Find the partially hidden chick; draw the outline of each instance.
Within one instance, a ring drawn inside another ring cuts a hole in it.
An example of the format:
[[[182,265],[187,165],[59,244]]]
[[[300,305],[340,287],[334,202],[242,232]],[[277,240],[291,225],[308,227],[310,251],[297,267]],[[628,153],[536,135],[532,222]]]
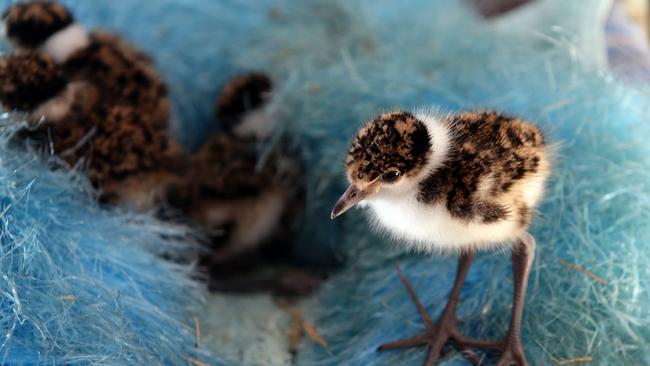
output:
[[[82,165],[105,201],[125,204],[142,209],[149,209],[156,200],[164,183],[171,178],[182,162],[183,155],[179,146],[169,136],[170,107],[165,85],[148,57],[116,36],[105,32],[86,32],[65,7],[51,1],[35,1],[14,4],[3,13],[6,37],[19,50],[0,61],[0,101],[5,109],[26,111],[33,126],[27,134],[32,138],[41,137],[44,144],[58,156],[72,166]]]
[[[251,139],[261,142],[267,139],[276,126],[275,116],[264,109],[270,100],[273,86],[271,79],[265,74],[257,72],[252,72],[237,76],[229,80],[222,89],[215,105],[215,114],[217,119],[227,133],[238,138]]]
[[[501,350],[498,366],[528,366],[522,347],[520,332],[528,278],[535,252],[535,240],[527,231],[534,211],[542,198],[545,183],[550,173],[548,146],[540,129],[526,121],[494,112],[467,112],[445,115],[428,112],[412,113],[399,111],[380,115],[362,127],[350,147],[345,164],[350,186],[332,210],[332,219],[361,202],[369,207],[373,219],[396,238],[403,240],[405,244],[427,252],[447,251],[459,254],[457,275],[446,307],[437,322],[432,321],[401,271],[400,276],[426,324],[426,332],[411,338],[380,345],[380,350],[419,346],[429,346],[425,365],[433,365],[449,341],[463,349],[474,347]],[[508,334],[503,342],[496,342],[470,339],[459,333],[456,312],[462,287],[476,251],[495,247],[510,248],[512,252],[514,291],[512,317]]]
[[[291,236],[304,204],[304,172],[301,160],[288,150],[274,150],[266,154],[268,139],[276,120],[265,109],[271,97],[272,81],[261,73],[249,73],[231,79],[223,88],[217,101],[215,110],[218,121],[222,123],[224,132],[212,136],[198,152],[190,158],[189,170],[186,179],[172,188],[169,197],[170,205],[179,209],[207,234],[211,243],[209,250],[201,259],[201,263],[209,272],[211,289],[226,291],[276,290],[280,292],[301,293],[310,291],[320,280],[298,269],[269,270],[268,265],[288,264],[292,251]]]

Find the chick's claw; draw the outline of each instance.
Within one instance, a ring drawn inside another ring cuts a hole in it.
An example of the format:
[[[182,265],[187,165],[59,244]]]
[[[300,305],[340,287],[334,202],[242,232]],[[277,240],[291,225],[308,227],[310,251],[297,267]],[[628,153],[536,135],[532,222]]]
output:
[[[496,366],[529,366],[524,355],[521,345],[517,342],[515,343],[511,342],[506,345],[500,358]]]

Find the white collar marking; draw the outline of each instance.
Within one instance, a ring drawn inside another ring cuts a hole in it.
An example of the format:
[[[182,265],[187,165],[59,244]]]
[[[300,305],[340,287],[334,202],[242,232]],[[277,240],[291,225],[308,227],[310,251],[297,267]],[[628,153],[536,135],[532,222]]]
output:
[[[48,54],[58,63],[64,62],[75,52],[86,47],[91,43],[88,35],[83,26],[77,23],[74,23],[56,32],[46,40],[40,49]]]

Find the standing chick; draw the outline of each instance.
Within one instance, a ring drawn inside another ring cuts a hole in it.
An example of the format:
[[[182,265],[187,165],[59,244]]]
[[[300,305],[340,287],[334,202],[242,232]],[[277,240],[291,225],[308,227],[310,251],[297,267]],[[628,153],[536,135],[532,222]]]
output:
[[[332,210],[333,219],[360,202],[369,206],[374,220],[394,235],[418,249],[429,252],[444,251],[459,252],[458,270],[448,303],[436,324],[432,322],[405,277],[400,273],[400,277],[416,305],[428,329],[424,334],[380,346],[379,350],[428,345],[429,352],[424,365],[434,365],[447,341],[451,341],[462,348],[469,347],[496,348],[502,351],[498,366],[527,365],[520,339],[520,329],[529,272],[534,258],[535,240],[527,231],[533,211],[541,199],[550,168],[547,148],[541,131],[532,124],[493,112],[466,112],[442,116],[431,113],[392,112],[381,115],[365,125],[353,141],[346,160],[347,177],[351,184]],[[475,252],[500,246],[511,247],[514,279],[514,302],[509,332],[504,342],[492,342],[469,339],[458,333],[456,313],[461,289]]]
[[[211,243],[208,253],[201,257],[200,264],[208,270],[210,277],[210,286],[213,290],[230,291],[274,290],[279,292],[302,293],[309,292],[319,281],[305,272],[293,270],[270,270],[269,265],[287,265],[291,255],[291,232],[297,223],[304,201],[303,192],[304,176],[302,161],[289,151],[275,150],[266,155],[262,153],[275,122],[265,109],[271,97],[272,83],[266,75],[259,73],[248,73],[229,80],[219,95],[215,110],[218,121],[222,123],[225,132],[211,137],[195,155],[191,157],[187,176],[183,181],[171,186],[168,197],[169,205],[180,211],[206,233]]]
[[[169,103],[165,86],[147,57],[114,35],[102,32],[87,33],[80,24],[75,23],[69,11],[59,4],[47,0],[13,4],[2,14],[7,38],[21,50],[2,61],[0,71],[2,82],[0,100],[5,108],[28,112],[31,123],[42,122],[30,136],[40,135],[51,142],[51,150],[71,165],[86,164],[90,180],[102,191],[102,198],[107,201],[127,204],[142,209],[150,208],[164,183],[169,179],[182,158],[181,148],[168,136]]]

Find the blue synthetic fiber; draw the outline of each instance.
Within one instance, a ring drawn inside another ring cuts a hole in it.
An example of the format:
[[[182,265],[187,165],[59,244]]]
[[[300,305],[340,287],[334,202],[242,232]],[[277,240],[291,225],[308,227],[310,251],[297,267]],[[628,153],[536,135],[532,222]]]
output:
[[[8,137],[18,121],[6,113],[0,117],[3,132],[0,141],[0,365],[66,364],[145,365],[186,363],[186,357],[207,358],[194,349],[194,332],[190,316],[197,311],[200,295],[196,284],[190,280],[187,267],[161,260],[157,255],[187,249],[185,228],[161,224],[149,216],[99,208],[85,179],[78,174],[64,170],[49,171],[46,164],[32,154],[9,147]]]
[[[553,365],[555,361],[591,356],[595,365],[650,365],[650,247],[650,145],[647,141],[650,101],[646,92],[621,84],[607,70],[601,22],[611,2],[604,0],[539,0],[498,20],[483,22],[457,0],[408,1],[164,0],[145,2],[105,0],[65,1],[84,24],[112,29],[151,53],[169,85],[178,121],[177,134],[190,150],[197,148],[208,132],[218,129],[211,118],[214,99],[223,81],[241,71],[256,69],[270,72],[279,87],[272,107],[281,116],[288,133],[304,152],[309,176],[308,206],[301,251],[307,260],[318,260],[337,252],[345,261],[346,267],[326,284],[307,313],[329,345],[326,350],[306,338],[294,360],[301,365],[421,364],[425,349],[379,353],[374,349],[383,342],[423,331],[422,323],[393,270],[397,259],[433,315],[443,308],[454,272],[455,259],[403,253],[391,240],[373,231],[359,212],[352,212],[336,223],[329,222],[329,209],[344,186],[342,156],[361,122],[392,108],[436,107],[451,111],[466,108],[494,108],[536,121],[558,145],[554,175],[532,232],[540,243],[531,279],[523,331],[527,355],[533,365]],[[106,363],[176,363],[190,353],[191,327],[179,325],[196,295],[190,282],[173,265],[156,259],[142,248],[174,247],[177,232],[144,217],[99,210],[88,196],[82,180],[72,180],[63,173],[47,172],[46,166],[5,147],[0,150],[0,176],[3,213],[1,330],[17,328],[4,351],[17,358]],[[509,320],[512,284],[508,256],[488,252],[478,257],[468,279],[459,311],[463,331],[472,337],[503,337]],[[453,351],[444,365],[468,364]],[[604,284],[571,267],[576,264],[608,282]],[[76,301],[59,301],[55,297],[74,293]],[[19,292],[20,306],[14,302],[13,287]],[[174,234],[159,238],[161,230]]]

